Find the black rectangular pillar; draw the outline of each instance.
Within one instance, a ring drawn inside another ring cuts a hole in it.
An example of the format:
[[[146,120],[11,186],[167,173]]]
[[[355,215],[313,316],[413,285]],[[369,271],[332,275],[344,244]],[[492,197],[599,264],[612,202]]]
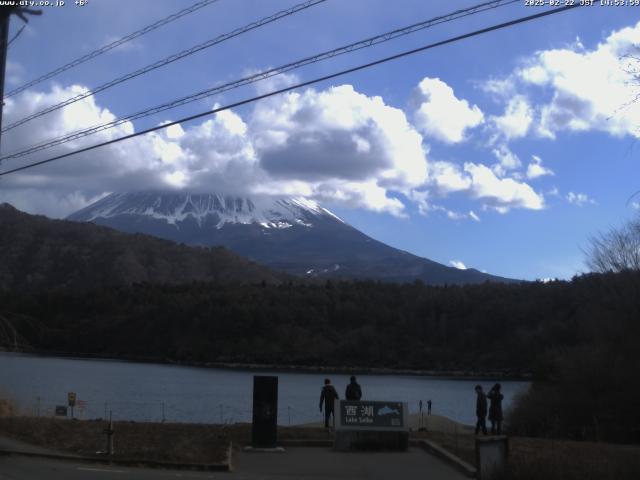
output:
[[[278,398],[278,376],[254,376],[253,403],[252,444],[253,448],[275,448],[277,440],[277,420]]]

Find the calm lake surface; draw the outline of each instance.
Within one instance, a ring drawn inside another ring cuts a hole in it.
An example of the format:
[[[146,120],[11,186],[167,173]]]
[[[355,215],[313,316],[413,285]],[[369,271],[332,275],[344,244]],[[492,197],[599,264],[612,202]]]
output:
[[[322,419],[318,406],[320,390],[326,374],[216,369],[155,364],[129,363],[123,361],[45,357],[0,352],[0,395],[11,397],[22,413],[46,416],[51,416],[56,405],[67,405],[67,392],[76,392],[78,400],[86,402],[83,409],[76,407],[75,414],[81,418],[105,418],[105,412],[112,411],[114,420],[159,421],[178,422],[227,423],[251,421],[253,375],[277,375],[279,379],[279,399],[278,422],[284,425],[318,421]],[[359,375],[358,380],[363,390],[363,399],[377,400],[408,401],[410,412],[417,412],[419,400],[431,399],[433,403],[432,411],[467,424],[475,424],[475,400],[474,387],[478,382],[488,390],[495,382],[431,377],[395,375]],[[530,382],[516,381],[501,381],[505,410],[509,407],[515,394],[526,390]],[[341,396],[349,380],[349,375],[329,375]]]

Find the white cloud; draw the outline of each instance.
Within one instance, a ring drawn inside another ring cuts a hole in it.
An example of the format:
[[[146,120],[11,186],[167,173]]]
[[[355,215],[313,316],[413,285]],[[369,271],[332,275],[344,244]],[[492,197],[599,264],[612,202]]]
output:
[[[511,178],[498,178],[492,170],[483,164],[466,163],[463,170],[470,175],[472,183],[470,189],[473,196],[482,200],[489,206],[494,208],[503,214],[511,208],[522,208],[536,210],[544,209],[544,199],[542,195],[537,193],[527,184],[523,182],[519,182]]]
[[[449,263],[449,265],[453,266],[455,268],[462,270],[466,270],[467,268],[463,262],[459,260],[451,260]]]
[[[527,170],[527,178],[532,179],[548,175],[554,175],[554,172],[550,169],[547,168],[542,165],[542,159],[536,155],[532,155],[532,163],[529,164]]]
[[[472,182],[468,175],[465,175],[456,164],[442,161],[438,161],[431,164],[429,174],[431,183],[437,188],[438,192],[445,194],[453,192],[469,190]]]
[[[520,208],[538,210],[544,208],[544,199],[542,195],[536,192],[527,184],[512,178],[499,178],[493,170],[485,165],[467,162],[462,169],[456,164],[449,162],[438,161],[431,164],[428,183],[441,195],[445,195],[456,192],[464,192],[477,199],[481,200],[493,209],[502,213],[506,213],[513,208]]]
[[[640,210],[640,202],[632,202],[631,205],[632,208],[636,210]]]
[[[446,196],[457,192],[481,201],[484,205],[503,213],[515,208],[539,210],[544,206],[544,198],[511,172],[511,178],[499,178],[485,165],[468,162],[462,167],[451,162],[430,160],[421,135],[408,121],[403,111],[385,104],[381,97],[363,95],[347,84],[319,91],[313,89],[277,96],[260,102],[241,116],[233,111],[220,112],[199,123],[177,126],[7,176],[3,180],[0,200],[10,201],[31,212],[39,211],[52,216],[64,216],[108,192],[171,189],[239,194],[297,195],[312,198],[322,203],[386,212],[399,217],[406,215],[405,201],[415,202],[422,214],[437,211],[452,219],[480,221],[473,209],[467,213],[429,203],[429,195]],[[93,96],[13,130],[3,138],[3,148],[8,152],[72,131],[116,119],[109,110],[98,105]],[[6,124],[85,91],[85,87],[75,85],[65,88],[54,86],[50,92],[29,91],[5,101]],[[37,154],[27,159],[6,161],[4,167],[21,165],[135,132],[132,123],[126,123],[115,128]]]
[[[386,105],[381,97],[371,97],[358,93],[349,85],[343,85],[320,92],[310,89],[300,93],[291,93],[259,103],[254,110],[249,126],[261,168],[274,180],[282,182],[296,181],[305,183],[312,195],[320,200],[331,201],[339,200],[353,207],[361,207],[398,214],[402,209],[402,202],[388,195],[390,190],[409,194],[410,190],[423,184],[427,176],[427,153],[422,144],[422,137],[411,125],[402,111]]]
[[[243,194],[263,193],[307,196],[322,201],[403,216],[405,206],[392,192],[408,192],[424,183],[427,175],[427,158],[421,135],[410,125],[402,111],[385,105],[381,98],[362,95],[347,84],[320,92],[313,90],[279,96],[260,103],[248,113],[246,121],[233,111],[223,111],[198,124],[172,127],[164,130],[5,177],[0,198],[15,200],[20,189],[31,197],[38,188],[42,198],[55,193],[61,198],[71,195],[81,188],[87,201],[104,192],[155,189],[188,189],[192,191],[213,191]],[[13,130],[2,139],[6,151],[19,150],[26,145],[91,125],[108,122],[116,118],[108,110],[97,105],[93,96]],[[5,110],[7,123],[87,90],[79,85],[64,89],[57,86],[49,93],[29,92],[8,100]],[[94,136],[58,147],[57,154],[133,132],[133,126],[128,123]],[[46,211],[55,217],[65,215],[83,202],[52,202],[57,211]],[[53,155],[50,150],[29,158],[29,162]],[[11,160],[12,166],[27,163]]]
[[[507,141],[524,137],[528,132],[534,117],[534,112],[526,97],[522,95],[516,95],[510,99],[502,116],[491,116],[490,121],[493,128],[497,131],[497,135],[494,139],[494,141],[499,137],[503,138]]]
[[[512,152],[506,144],[502,144],[495,148],[494,148],[492,152],[499,162],[492,167],[493,171],[499,176],[504,176],[509,171],[519,168],[522,164],[518,156],[513,152]]]
[[[580,193],[569,192],[565,197],[568,202],[579,207],[581,207],[587,204],[594,204],[597,203],[586,194]]]
[[[637,55],[640,42],[640,22],[632,27],[628,27],[612,33],[593,50],[585,50],[579,43],[566,48],[539,51],[528,61],[524,67],[517,70],[516,75],[526,85],[549,89],[552,95],[551,101],[541,106],[538,134],[552,139],[563,130],[576,131],[601,130],[615,136],[631,135],[640,138],[640,103],[632,102],[638,94],[638,85],[633,83],[629,70],[638,67]],[[636,52],[636,61],[625,56]]]
[[[457,98],[452,88],[440,79],[425,77],[414,91],[412,102],[416,108],[413,116],[416,127],[429,138],[433,138],[448,143],[458,143],[464,140],[466,131],[479,125],[484,122],[484,116],[479,107],[475,105],[471,106],[467,100]]]

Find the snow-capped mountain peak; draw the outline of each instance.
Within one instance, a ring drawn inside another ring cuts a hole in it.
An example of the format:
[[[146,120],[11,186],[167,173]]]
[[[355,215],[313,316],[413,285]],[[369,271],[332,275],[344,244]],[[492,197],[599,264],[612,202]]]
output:
[[[257,224],[265,228],[283,229],[298,225],[310,228],[317,217],[327,216],[344,223],[339,217],[311,200],[297,197],[269,197],[265,196],[243,197],[215,194],[205,194],[139,192],[135,193],[113,193],[86,208],[75,213],[68,218],[72,220],[91,221],[125,215],[133,215],[162,220],[171,225],[176,225],[190,218],[196,221],[199,226],[206,220],[215,222],[216,228],[221,228],[226,224]]]

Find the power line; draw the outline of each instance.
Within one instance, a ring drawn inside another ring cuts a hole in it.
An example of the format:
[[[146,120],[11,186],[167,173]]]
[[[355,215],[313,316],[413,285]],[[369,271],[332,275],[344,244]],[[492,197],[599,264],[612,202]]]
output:
[[[239,28],[177,53],[171,55],[163,59],[117,78],[93,89],[46,108],[13,123],[2,129],[2,133],[10,130],[48,113],[52,112],[83,99],[91,96],[134,78],[142,75],[208,48],[255,29],[292,15],[321,3],[323,3],[328,0],[307,0],[286,10],[281,11]]]
[[[219,0],[202,0],[185,9],[179,11],[143,28],[110,43],[70,62],[23,85],[13,90],[6,94],[5,99],[15,95],[31,87],[49,79],[65,71],[75,67],[83,63],[137,38],[156,29],[168,24],[184,16],[192,13]]]
[[[141,131],[80,149],[9,170],[0,173],[0,177],[89,151],[153,132],[159,130],[231,109],[294,90],[375,66],[395,60],[427,50],[497,30],[580,7],[582,5],[574,4],[545,11],[488,27],[400,53],[321,77],[237,102],[221,107],[185,117],[175,121],[146,129]]]
[[[25,29],[27,25],[25,23],[14,35],[8,42],[7,45],[7,47],[11,45],[20,35]]]
[[[522,0],[493,0],[487,2],[439,16],[388,32],[305,58],[208,89],[125,116],[110,122],[71,132],[38,144],[32,145],[23,150],[0,157],[0,161],[10,159],[18,158],[112,128],[122,124],[152,115],[181,106],[221,93],[253,83],[344,54],[366,48],[440,24],[518,2]]]

